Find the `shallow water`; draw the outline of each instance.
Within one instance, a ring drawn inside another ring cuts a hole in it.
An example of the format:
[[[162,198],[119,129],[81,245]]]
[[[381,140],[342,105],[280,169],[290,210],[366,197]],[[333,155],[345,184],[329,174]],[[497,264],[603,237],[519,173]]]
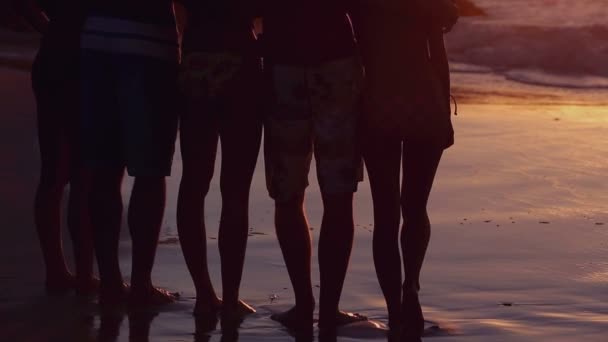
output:
[[[595,89],[608,87],[608,69],[604,66],[608,57],[608,24],[606,20],[608,9],[604,0],[515,0],[511,1],[495,0],[477,0],[476,3],[489,14],[484,17],[462,18],[452,33],[446,35],[451,59],[456,62],[487,67],[499,74],[524,83],[540,84],[568,88],[573,87]]]

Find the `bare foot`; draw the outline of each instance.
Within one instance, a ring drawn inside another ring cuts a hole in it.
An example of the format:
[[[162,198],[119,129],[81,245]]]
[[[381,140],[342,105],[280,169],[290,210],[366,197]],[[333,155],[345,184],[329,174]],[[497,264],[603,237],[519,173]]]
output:
[[[420,341],[424,331],[424,319],[417,291],[412,290],[410,291],[404,291],[403,295],[402,308],[403,317],[402,340],[407,341]]]
[[[194,317],[208,317],[217,316],[221,308],[221,300],[213,295],[212,299],[203,301],[198,295],[197,297],[193,312]]]
[[[76,280],[74,276],[70,273],[66,273],[59,276],[47,276],[45,283],[45,290],[48,295],[65,295],[74,290],[76,284]]]
[[[319,329],[327,331],[334,331],[338,327],[350,324],[363,321],[367,321],[368,319],[367,317],[358,313],[352,313],[348,312],[338,311],[335,317],[332,321],[319,321]]]
[[[170,292],[164,289],[153,287],[143,289],[137,289],[131,288],[131,291],[129,295],[129,304],[130,308],[136,310],[141,309],[152,308],[165,305],[170,304],[176,301],[180,294]]]
[[[233,329],[237,328],[247,315],[255,313],[256,311],[255,309],[243,301],[239,300],[237,304],[236,308],[231,308],[223,304],[221,310],[221,315],[222,329]]]
[[[365,316],[358,313],[352,313],[339,311],[336,317],[336,322],[337,326],[341,326],[357,322],[366,321],[369,319]]]
[[[301,312],[296,308],[298,307],[294,307],[289,310],[285,312],[271,315],[270,318],[282,324],[289,330],[296,332],[312,330],[313,320],[313,310],[304,310]]]
[[[245,302],[241,300],[239,300],[238,305],[237,312],[243,316],[245,316],[251,314],[256,313],[256,310],[251,306]]]

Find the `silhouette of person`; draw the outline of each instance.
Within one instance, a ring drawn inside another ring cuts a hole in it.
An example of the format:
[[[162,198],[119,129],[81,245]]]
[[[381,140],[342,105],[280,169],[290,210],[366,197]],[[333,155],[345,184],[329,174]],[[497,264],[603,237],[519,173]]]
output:
[[[88,175],[81,161],[80,155],[79,122],[80,111],[79,94],[80,79],[79,58],[79,39],[83,17],[83,10],[79,1],[67,0],[24,0],[14,2],[15,7],[43,37],[32,70],[32,85],[36,100],[38,133],[41,161],[40,178],[35,197],[35,223],[46,268],[45,290],[50,294],[63,294],[75,289],[78,294],[87,295],[97,291],[98,282],[93,273],[93,246],[87,201],[88,191]],[[68,183],[70,187],[67,222],[74,250],[76,271],[74,276],[67,267],[62,246],[61,231],[61,212],[64,189]]]
[[[266,76],[270,84],[271,96],[269,115],[265,125],[265,160],[268,191],[275,202],[275,216],[276,232],[295,294],[295,307],[272,318],[294,330],[311,329],[315,304],[311,281],[311,239],[303,205],[313,153],[317,163],[317,172],[323,200],[324,211],[319,240],[320,292],[319,326],[327,331],[339,325],[364,319],[362,316],[340,312],[338,306],[351,252],[354,232],[352,199],[362,175],[361,163],[356,146],[356,129],[359,112],[360,87],[362,79],[362,68],[357,57],[356,47],[344,2],[313,0],[286,1],[270,0],[264,2],[260,9],[264,25],[263,54]]]
[[[99,302],[103,306],[121,304],[127,295],[119,265],[118,251],[122,214],[121,186],[125,167],[135,179],[128,208],[128,223],[132,240],[132,266],[129,302],[133,307],[165,304],[175,300],[175,296],[152,285],[151,275],[165,206],[165,177],[170,175],[177,131],[177,78],[179,54],[176,26],[171,0],[91,0],[84,25],[81,43],[83,158],[92,169],[91,208],[95,247],[101,280]]]
[[[244,314],[256,311],[238,299],[249,229],[248,220],[249,191],[260,148],[262,131],[261,104],[261,63],[252,29],[253,21],[253,9],[246,0],[205,1],[182,0],[187,16],[183,39],[183,56],[180,77],[180,88],[183,94],[184,111],[181,117],[180,136],[183,170],[178,199],[177,214],[177,225],[183,253],[195,285],[197,298],[194,311],[195,315],[216,315],[221,306],[223,324],[229,321],[240,321]],[[220,182],[222,209],[219,230],[223,303],[215,293],[209,274],[207,260],[205,222],[202,214],[213,175],[217,148],[221,139],[222,159]]]
[[[364,98],[364,117],[362,127],[362,150],[369,177],[373,200],[374,217],[373,254],[377,275],[387,304],[390,330],[402,333],[402,341],[419,341],[424,328],[424,320],[418,297],[420,272],[430,237],[430,223],[427,211],[427,203],[435,175],[443,150],[452,145],[454,137],[450,116],[449,70],[443,40],[443,31],[448,31],[457,20],[457,10],[451,0],[421,1],[417,0],[377,2],[362,0],[353,17],[366,71],[366,88]],[[399,240],[401,244],[404,275],[402,283],[401,261]],[[400,185],[400,168],[403,172],[403,180]],[[400,232],[400,217],[403,216],[403,226]]]

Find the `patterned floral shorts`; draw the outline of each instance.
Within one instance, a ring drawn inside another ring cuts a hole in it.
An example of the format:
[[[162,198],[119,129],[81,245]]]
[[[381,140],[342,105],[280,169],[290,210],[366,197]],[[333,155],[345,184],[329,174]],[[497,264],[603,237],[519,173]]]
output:
[[[308,174],[314,152],[321,191],[326,194],[339,194],[356,192],[359,181],[363,179],[361,158],[357,148],[357,138],[356,133],[360,110],[360,100],[363,71],[356,57],[328,62],[314,67],[274,65],[266,68],[271,83],[272,95],[271,108],[265,126],[265,154],[267,186],[271,197],[278,201],[284,201],[304,192],[308,184]]]

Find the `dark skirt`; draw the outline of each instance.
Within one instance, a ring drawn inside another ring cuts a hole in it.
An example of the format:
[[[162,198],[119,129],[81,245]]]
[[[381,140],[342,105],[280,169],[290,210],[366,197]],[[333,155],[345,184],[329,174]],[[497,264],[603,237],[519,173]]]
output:
[[[433,35],[421,24],[375,17],[365,21],[360,32],[360,42],[364,64],[366,69],[366,81],[364,97],[364,128],[389,134],[398,134],[406,141],[412,141],[446,148],[454,144],[454,132],[451,121],[449,85],[449,72],[441,35]]]

